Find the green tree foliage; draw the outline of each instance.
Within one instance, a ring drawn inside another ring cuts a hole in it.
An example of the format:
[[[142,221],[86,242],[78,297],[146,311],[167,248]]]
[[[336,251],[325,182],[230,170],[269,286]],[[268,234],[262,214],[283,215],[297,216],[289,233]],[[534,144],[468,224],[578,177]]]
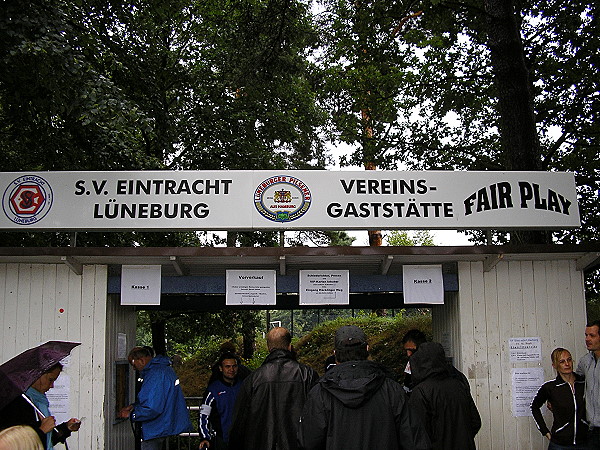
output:
[[[134,0],[124,8],[115,8],[112,3],[95,3],[88,15],[91,29],[106,49],[108,57],[104,62],[104,69],[121,89],[133,100],[149,119],[150,126],[142,130],[146,152],[164,162],[167,168],[190,169],[230,169],[305,168],[324,165],[323,146],[315,129],[325,119],[322,111],[315,107],[310,79],[311,68],[304,51],[314,40],[314,31],[305,5],[295,1],[218,1],[192,2],[185,0],[167,2],[152,0]]]
[[[356,151],[341,163],[361,164],[372,159],[381,168],[500,170],[566,170],[575,172],[584,226],[578,230],[554,233],[553,239],[563,242],[584,242],[598,235],[598,173],[598,94],[600,90],[598,67],[598,3],[589,1],[561,2],[542,0],[516,2],[509,0],[465,1],[411,0],[392,3],[381,1],[340,2],[323,0],[319,24],[324,29],[323,54],[318,60],[324,70],[324,103],[330,111],[336,138],[355,146]],[[363,111],[369,111],[373,134],[366,136]],[[493,242],[507,242],[510,235],[501,231],[493,234]],[[484,233],[475,233],[475,239],[483,243]]]
[[[406,111],[411,107],[404,102],[403,89],[413,83],[414,74],[406,68],[417,62],[415,54],[405,46],[398,45],[397,38],[404,22],[411,10],[410,3],[377,1],[340,2],[335,0],[322,0],[317,18],[322,35],[317,61],[322,71],[322,95],[320,99],[330,114],[332,138],[351,145],[357,150],[347,158],[343,158],[343,163],[353,165],[373,165],[383,168],[393,168],[385,153],[398,145],[402,131],[398,126],[398,111]]]
[[[435,246],[433,237],[428,230],[420,230],[410,233],[403,230],[394,230],[384,237],[389,246]]]
[[[95,66],[93,55],[96,51],[94,40],[82,30],[82,9],[69,2],[17,1],[8,0],[0,8],[0,107],[0,148],[4,170],[46,170],[141,169],[155,166],[156,162],[149,159],[138,147],[139,131],[145,120],[134,103],[125,97],[110,79]]]
[[[299,246],[306,245],[307,242],[319,247],[326,246],[351,246],[355,239],[346,232],[342,231],[300,231],[295,233],[295,235],[287,240],[287,244],[290,246]]]

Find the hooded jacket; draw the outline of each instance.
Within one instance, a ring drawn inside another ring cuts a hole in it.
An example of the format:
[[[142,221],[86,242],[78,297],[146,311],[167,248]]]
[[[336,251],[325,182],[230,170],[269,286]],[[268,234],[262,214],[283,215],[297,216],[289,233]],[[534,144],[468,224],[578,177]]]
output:
[[[318,380],[318,374],[311,368],[296,361],[291,352],[281,349],[275,349],[268,355],[262,365],[245,379],[235,404],[233,422],[229,432],[229,450],[297,450],[297,426],[302,408],[310,390]]]
[[[550,432],[545,422],[540,409],[548,400],[552,406],[553,422],[551,434],[551,442],[564,446],[586,443],[588,426],[585,420],[585,401],[584,396],[585,382],[582,376],[575,374],[574,393],[568,383],[564,381],[560,375],[542,385],[532,402],[531,407],[532,415],[541,434],[545,435]]]
[[[378,363],[366,360],[343,362],[333,367],[320,379],[318,384],[311,390],[300,421],[299,440],[301,448],[307,450],[328,449],[363,449],[367,448],[393,450],[430,448],[426,437],[415,425],[411,426],[406,396],[401,385],[386,376],[386,369]]]
[[[422,343],[418,351],[411,356],[410,361],[414,387],[409,400],[409,407],[424,425],[434,449],[446,449],[450,450],[459,449],[475,449],[474,438],[481,426],[481,419],[470,393],[465,390],[460,381],[450,375],[449,370],[441,344],[432,342]]]
[[[171,436],[190,431],[192,428],[184,396],[179,384],[179,380],[171,366],[170,360],[166,356],[158,355],[151,359],[140,373],[140,377],[143,379],[141,387],[131,415],[131,420],[142,423],[142,439],[147,440],[160,437]]]

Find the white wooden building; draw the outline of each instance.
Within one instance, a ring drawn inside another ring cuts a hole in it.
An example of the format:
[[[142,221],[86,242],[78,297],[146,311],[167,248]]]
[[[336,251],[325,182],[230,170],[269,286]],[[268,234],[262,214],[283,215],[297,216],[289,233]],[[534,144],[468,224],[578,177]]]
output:
[[[570,349],[577,360],[586,352],[583,335],[586,319],[583,278],[584,272],[600,264],[600,246],[529,246],[516,248],[499,246],[469,247],[221,248],[0,248],[0,323],[2,331],[0,362],[5,361],[29,347],[54,339],[82,342],[73,352],[65,373],[70,379],[69,409],[73,416],[85,417],[81,430],[69,439],[70,450],[132,449],[132,435],[129,423],[115,420],[118,372],[131,371],[123,354],[123,348],[135,345],[135,308],[120,305],[118,279],[122,264],[161,264],[163,281],[162,308],[168,309],[186,303],[200,309],[225,307],[223,296],[208,295],[208,280],[224,279],[226,269],[247,268],[274,269],[292,292],[299,269],[346,269],[350,271],[351,302],[377,307],[403,307],[402,296],[391,288],[406,264],[443,264],[446,304],[432,307],[435,339],[444,343],[456,366],[467,375],[483,424],[477,438],[478,449],[543,449],[547,444],[535,427],[532,417],[515,417],[512,401],[512,368],[542,367],[545,380],[553,377],[549,354],[557,345]],[[510,362],[508,345],[509,338],[537,337],[541,340],[543,359],[538,362]],[[133,395],[133,375],[129,372],[129,398]],[[295,307],[278,299],[277,309]]]

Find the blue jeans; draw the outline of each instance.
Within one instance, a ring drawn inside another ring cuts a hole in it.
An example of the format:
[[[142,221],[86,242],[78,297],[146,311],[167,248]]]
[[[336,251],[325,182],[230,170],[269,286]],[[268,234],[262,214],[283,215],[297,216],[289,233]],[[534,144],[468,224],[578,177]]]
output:
[[[167,437],[162,437],[158,438],[147,440],[141,442],[141,450],[162,450],[163,446],[163,444],[167,439]]]
[[[600,450],[600,428],[598,427],[591,427],[588,433],[588,449],[591,450]]]

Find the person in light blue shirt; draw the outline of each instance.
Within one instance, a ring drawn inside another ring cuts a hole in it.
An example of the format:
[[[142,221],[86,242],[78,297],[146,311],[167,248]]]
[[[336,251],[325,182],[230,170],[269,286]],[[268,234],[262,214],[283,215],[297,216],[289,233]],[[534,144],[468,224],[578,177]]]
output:
[[[585,329],[585,342],[588,353],[580,359],[577,368],[576,373],[585,377],[585,396],[587,421],[589,425],[588,445],[589,449],[596,449],[600,450],[600,365],[597,360],[600,356],[600,320],[596,320],[588,324]]]
[[[61,424],[56,424],[55,419],[49,408],[49,402],[45,392],[54,387],[54,383],[62,371],[63,367],[59,362],[48,369],[25,391],[24,395],[17,397],[0,411],[0,429],[6,428],[17,425],[27,425],[34,429],[38,435],[45,450],[53,450],[55,444],[64,442],[75,431],[79,430],[82,421],[72,418]]]

